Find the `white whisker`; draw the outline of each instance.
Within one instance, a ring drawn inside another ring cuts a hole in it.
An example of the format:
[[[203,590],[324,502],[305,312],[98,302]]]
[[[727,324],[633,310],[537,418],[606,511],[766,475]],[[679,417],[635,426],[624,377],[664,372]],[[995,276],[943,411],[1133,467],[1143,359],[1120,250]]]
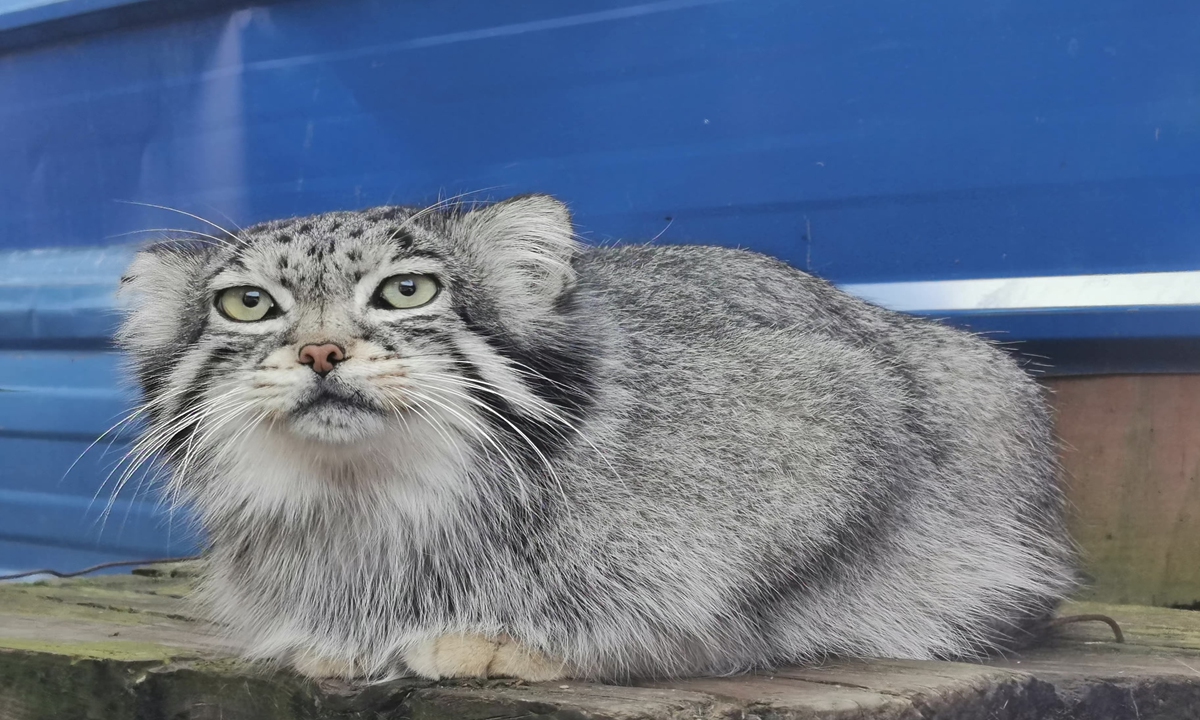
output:
[[[239,245],[246,246],[246,241],[220,225],[198,215],[175,208],[156,204],[125,200],[116,200],[120,203],[158,209],[177,213],[199,221],[208,225],[218,230],[226,235]]]
[[[570,431],[583,442],[603,461],[613,474],[613,478],[625,486],[624,481],[609,459],[590,438],[559,412],[551,404],[536,398],[536,402],[531,402],[507,393],[500,386],[485,380],[476,380],[438,373],[429,373],[429,378],[465,387],[476,388],[493,394],[517,406],[548,418]],[[562,440],[569,440],[568,436],[553,425],[548,425]]]
[[[477,190],[464,192],[454,196],[440,200],[424,208],[407,218],[401,223],[401,227],[414,222],[419,219],[439,210],[449,207],[455,201],[467,196],[478,194],[502,187],[500,186],[492,186]]]
[[[93,498],[93,502],[121,465],[126,464],[125,469],[119,475],[109,499],[101,514],[101,531],[120,493],[133,476],[148,462],[160,463],[165,461],[159,455],[166,447],[172,438],[189,426],[197,427],[213,414],[227,410],[237,397],[248,391],[244,389],[237,389],[206,400],[186,410],[184,414],[177,415],[154,430],[145,434],[117,463],[115,468],[101,484]]]
[[[460,420],[477,437],[485,441],[499,454],[501,458],[509,467],[518,485],[519,493],[523,499],[527,499],[528,493],[526,480],[518,468],[518,464],[513,459],[500,442],[496,440],[488,430],[486,426],[469,418],[460,411],[455,409],[445,402],[429,396],[423,393],[410,390],[405,396],[435,405]]]
[[[552,464],[535,442],[523,431],[501,413],[488,406],[484,403],[466,393],[462,393],[446,388],[429,385],[422,389],[433,390],[457,397],[494,416],[507,425],[535,454],[547,472],[549,477],[557,487],[564,501],[569,501],[562,483]]]
[[[175,228],[153,228],[124,232],[105,236],[105,239],[115,239],[139,234],[160,233],[182,233],[188,235],[194,235],[209,239],[219,245],[223,246],[227,244],[227,241],[207,233],[194,230]]]

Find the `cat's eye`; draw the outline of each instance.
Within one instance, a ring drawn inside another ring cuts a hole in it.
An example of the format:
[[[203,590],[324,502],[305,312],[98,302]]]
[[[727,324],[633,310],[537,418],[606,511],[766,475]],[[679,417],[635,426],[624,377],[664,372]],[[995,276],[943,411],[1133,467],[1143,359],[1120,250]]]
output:
[[[376,294],[380,306],[398,309],[409,309],[426,305],[436,297],[440,289],[440,285],[434,277],[429,275],[405,274],[390,277],[384,280]]]
[[[263,289],[249,286],[242,286],[225,289],[219,292],[216,298],[216,308],[226,317],[237,322],[253,322],[261,320],[267,317],[275,307],[275,303],[272,297]]]

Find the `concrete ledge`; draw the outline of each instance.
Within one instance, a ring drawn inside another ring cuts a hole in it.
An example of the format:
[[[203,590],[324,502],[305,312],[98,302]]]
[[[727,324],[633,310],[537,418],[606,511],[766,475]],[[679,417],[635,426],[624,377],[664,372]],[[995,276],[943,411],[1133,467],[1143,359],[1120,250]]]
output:
[[[150,576],[115,576],[79,581],[0,585],[0,720],[148,719],[193,720],[364,720],[380,718],[491,720],[501,719],[608,720],[784,719],[891,720],[968,718],[982,720],[1086,719],[1189,720],[1200,718],[1200,612],[1078,603],[1064,610],[1068,614],[1102,612],[1115,617],[1125,628],[1126,644],[1114,644],[1110,630],[1102,624],[1067,625],[1043,648],[981,664],[882,660],[830,662],[814,668],[787,668],[741,677],[691,679],[627,687],[569,681],[530,685],[507,681],[448,683],[402,680],[371,686],[311,682],[287,672],[273,672],[237,661],[187,607],[188,573],[173,569]]]

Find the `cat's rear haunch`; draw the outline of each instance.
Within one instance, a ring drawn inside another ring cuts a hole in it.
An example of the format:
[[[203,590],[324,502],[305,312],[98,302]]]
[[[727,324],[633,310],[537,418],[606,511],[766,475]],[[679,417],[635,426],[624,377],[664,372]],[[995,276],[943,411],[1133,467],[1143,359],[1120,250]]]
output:
[[[162,243],[139,253],[123,283],[130,309],[119,338],[134,359],[149,421],[143,447],[156,449],[171,469],[166,493],[196,510],[212,543],[200,598],[252,657],[278,659],[310,675],[379,676],[410,670],[427,677],[484,676],[619,678],[717,673],[839,656],[970,657],[1023,642],[1073,584],[1072,552],[1063,527],[1050,418],[1038,388],[1005,353],[964,332],[869,305],[783,263],[749,252],[701,246],[586,248],[575,241],[567,208],[547,196],[526,196],[480,207],[384,208],[273,222],[231,234]]]

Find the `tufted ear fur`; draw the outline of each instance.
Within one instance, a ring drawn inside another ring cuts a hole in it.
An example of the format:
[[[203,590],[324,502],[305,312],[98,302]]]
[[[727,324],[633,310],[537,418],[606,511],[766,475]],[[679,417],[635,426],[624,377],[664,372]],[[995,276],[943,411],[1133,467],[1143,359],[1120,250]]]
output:
[[[196,314],[195,307],[207,302],[202,282],[212,250],[206,246],[176,241],[167,241],[139,251],[123,277],[117,295],[126,318],[117,335],[117,341],[124,349],[140,354],[161,352],[171,348],[192,335],[207,313]]]
[[[521,318],[550,312],[561,295],[575,284],[576,276],[571,262],[582,246],[575,238],[569,210],[563,202],[546,195],[524,195],[465,213],[459,221],[458,234],[462,249],[476,264],[483,274],[483,280],[494,295],[496,302]]]

